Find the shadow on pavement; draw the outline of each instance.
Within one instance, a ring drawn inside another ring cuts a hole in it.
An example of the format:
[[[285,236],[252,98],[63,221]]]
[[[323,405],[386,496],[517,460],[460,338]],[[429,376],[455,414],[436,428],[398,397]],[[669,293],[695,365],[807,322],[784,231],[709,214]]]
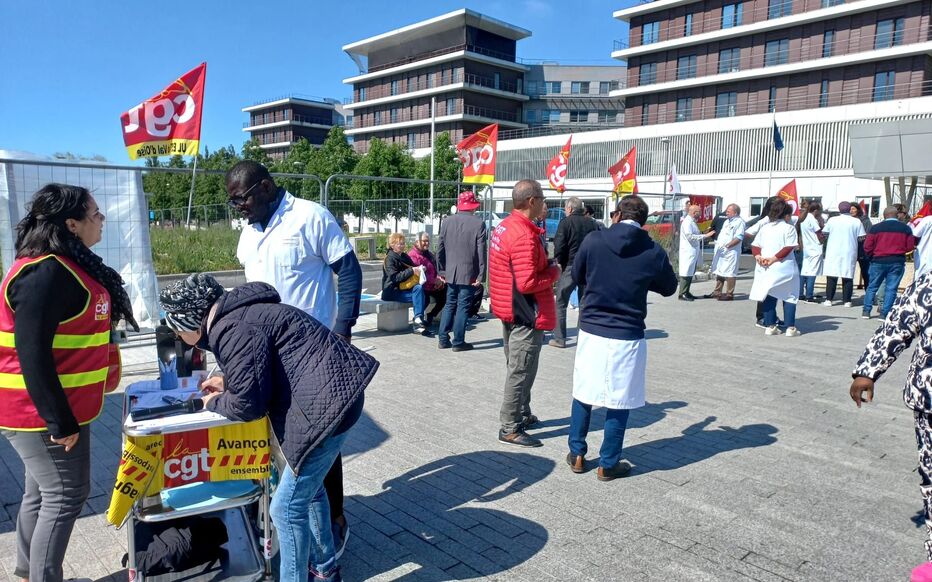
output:
[[[834,331],[840,328],[842,320],[852,320],[856,318],[848,317],[840,318],[836,316],[826,315],[810,315],[812,316],[796,317],[796,326],[803,334],[824,332],[825,331]]]
[[[644,428],[665,418],[669,410],[681,408],[689,405],[683,401],[669,401],[658,403],[648,403],[643,407],[631,410],[627,426],[627,430],[634,428]],[[530,430],[534,438],[545,439],[569,435],[570,416],[562,418],[541,421]],[[592,413],[590,424],[589,435],[603,429],[606,415],[606,409],[601,407],[594,407]],[[540,428],[553,428],[553,430],[538,432]],[[571,402],[567,400],[567,409],[569,409]]]
[[[555,465],[554,461],[529,454],[493,451],[478,451],[448,457],[429,463],[384,483],[382,492],[371,496],[352,496],[347,499],[346,510],[351,516],[352,536],[348,539],[346,556],[341,560],[343,575],[347,580],[363,580],[382,575],[387,579],[440,581],[466,579],[502,573],[528,560],[542,549],[548,540],[548,531],[536,522],[482,504],[499,501],[550,475]]]

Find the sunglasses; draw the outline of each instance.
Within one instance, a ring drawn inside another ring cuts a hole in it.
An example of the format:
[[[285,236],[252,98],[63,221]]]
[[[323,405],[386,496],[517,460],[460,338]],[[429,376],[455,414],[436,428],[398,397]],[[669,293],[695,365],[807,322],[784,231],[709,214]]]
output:
[[[227,202],[229,206],[233,207],[238,209],[243,207],[248,201],[250,197],[252,197],[251,191],[263,181],[261,179],[249,188],[242,194],[235,196],[229,197]]]

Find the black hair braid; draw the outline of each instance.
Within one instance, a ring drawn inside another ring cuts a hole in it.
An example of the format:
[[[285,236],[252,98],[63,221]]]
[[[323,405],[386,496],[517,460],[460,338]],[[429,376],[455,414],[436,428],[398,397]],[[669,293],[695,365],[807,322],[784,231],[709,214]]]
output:
[[[104,263],[101,257],[93,252],[75,236],[66,237],[65,244],[68,258],[73,260],[95,280],[106,288],[110,295],[111,301],[111,321],[116,322],[124,318],[130,327],[139,332],[139,327],[133,315],[132,305],[128,295],[123,286],[124,282],[118,272]]]

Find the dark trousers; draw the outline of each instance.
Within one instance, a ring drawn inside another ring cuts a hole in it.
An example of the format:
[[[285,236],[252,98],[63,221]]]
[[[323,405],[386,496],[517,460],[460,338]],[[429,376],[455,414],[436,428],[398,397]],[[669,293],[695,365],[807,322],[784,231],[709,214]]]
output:
[[[691,295],[690,291],[691,285],[693,278],[692,276],[687,277],[681,276],[680,279],[680,285],[678,295]]]
[[[851,302],[853,291],[853,279],[849,278],[842,278],[842,298],[844,303]],[[826,276],[826,298],[829,302],[834,300],[837,286],[838,277],[830,277]]]
[[[446,303],[447,297],[447,291],[446,287],[434,289],[425,292],[427,296],[426,303],[429,304],[431,297],[434,301],[434,305],[426,315],[426,319],[431,320],[435,319],[437,315],[441,313]]]
[[[603,468],[608,469],[614,467],[619,461],[621,457],[624,437],[630,410],[626,409],[617,409],[607,408],[602,445],[600,451],[600,458],[599,465]],[[587,449],[586,437],[589,430],[592,406],[573,399],[571,411],[571,419],[568,440],[569,449],[572,454],[585,456]]]
[[[443,345],[450,343],[450,337],[451,329],[453,337],[452,345],[462,345],[465,341],[465,335],[468,316],[468,310],[475,293],[475,288],[470,285],[447,284],[447,291],[446,304],[441,319],[438,335],[439,343]]]
[[[64,446],[52,443],[48,432],[2,431],[25,465],[25,488],[16,523],[16,564],[13,576],[27,578],[32,582],[61,582],[63,578],[63,562],[74,525],[90,492],[90,429],[86,425],[80,429],[77,443],[69,452],[65,452]]]
[[[555,290],[557,314],[557,324],[553,332],[554,338],[560,341],[565,341],[566,337],[566,322],[567,310],[570,298],[574,290],[578,287],[572,277],[570,264],[563,271],[556,284]],[[583,295],[584,289],[580,288],[579,292],[580,302]]]
[[[325,475],[323,484],[326,491],[329,503],[331,520],[335,521],[343,516],[344,495],[343,482],[342,459],[342,454],[338,454],[334,462],[326,475]]]
[[[468,306],[467,313],[468,317],[473,317],[477,315],[481,307],[484,294],[484,286],[480,284],[478,285],[472,286],[473,290],[473,295]]]

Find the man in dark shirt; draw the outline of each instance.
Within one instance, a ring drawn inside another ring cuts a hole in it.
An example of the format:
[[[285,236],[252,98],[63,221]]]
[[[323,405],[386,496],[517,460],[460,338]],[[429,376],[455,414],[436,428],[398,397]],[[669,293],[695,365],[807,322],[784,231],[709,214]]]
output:
[[[562,270],[562,274],[556,285],[557,324],[553,332],[553,339],[547,344],[553,347],[566,348],[566,315],[570,297],[578,284],[572,279],[572,267],[575,256],[585,237],[599,228],[592,218],[586,216],[584,205],[578,197],[571,197],[566,200],[564,211],[566,216],[559,224],[554,239],[554,249],[555,257]],[[581,302],[585,289],[580,285],[578,294]]]
[[[904,274],[906,255],[915,249],[915,238],[909,226],[898,220],[899,210],[894,206],[889,206],[883,212],[884,220],[871,228],[864,242],[864,252],[870,259],[867,289],[864,298],[862,317],[868,320],[871,316],[874,299],[882,283],[886,281],[880,314],[884,320],[891,309],[896,296],[899,284]]]

